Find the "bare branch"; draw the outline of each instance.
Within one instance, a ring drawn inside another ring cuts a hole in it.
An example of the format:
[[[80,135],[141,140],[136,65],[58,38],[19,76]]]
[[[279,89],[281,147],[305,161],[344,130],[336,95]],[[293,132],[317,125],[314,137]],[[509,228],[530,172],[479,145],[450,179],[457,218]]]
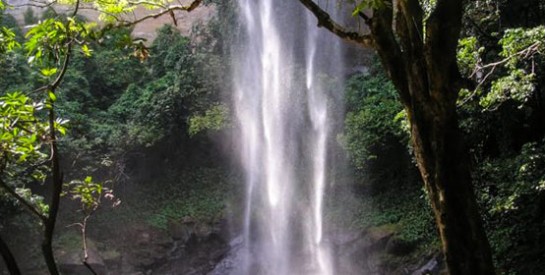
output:
[[[318,21],[318,27],[324,27],[342,39],[346,41],[356,43],[362,46],[370,48],[374,48],[374,41],[371,35],[366,35],[346,30],[346,28],[342,26],[333,20],[328,13],[318,6],[314,1],[310,0],[299,0],[304,6],[314,14]]]
[[[376,45],[377,52],[384,67],[397,90],[401,100],[404,105],[407,106],[411,104],[411,96],[409,86],[409,74],[407,71],[407,57],[402,51],[393,29],[394,12],[393,7],[386,7],[386,8],[375,10],[373,16],[370,26]]]
[[[204,0],[194,0],[191,4],[187,5],[176,5],[170,6],[163,10],[157,13],[148,15],[133,21],[127,22],[123,22],[118,26],[127,27],[132,26],[149,19],[155,19],[162,16],[166,14],[172,13],[175,11],[183,11],[190,12],[197,8],[202,2]]]
[[[38,1],[29,1],[29,2],[22,4],[10,5],[10,7],[17,8],[30,7],[34,7],[42,9],[50,7],[56,4],[58,2],[56,1],[46,2],[46,3]]]
[[[507,57],[499,61],[481,66],[476,66],[475,70],[472,74],[472,76],[476,74],[479,71],[483,69],[496,67],[500,65],[502,65],[506,63],[512,59],[518,56],[520,56],[525,59],[526,59],[532,56],[539,51],[539,48],[543,42],[541,41],[537,41],[531,45],[526,48]]]
[[[470,77],[474,77],[477,73],[481,72],[486,69],[490,69],[478,82],[472,93],[456,106],[459,107],[465,104],[474,97],[479,89],[488,79],[495,71],[497,67],[503,65],[513,59],[520,56],[524,59],[532,58],[534,54],[538,53],[541,45],[543,41],[538,41],[524,49],[509,56],[499,61],[480,66],[477,64],[475,68]],[[533,66],[532,68],[532,74],[533,72]]]

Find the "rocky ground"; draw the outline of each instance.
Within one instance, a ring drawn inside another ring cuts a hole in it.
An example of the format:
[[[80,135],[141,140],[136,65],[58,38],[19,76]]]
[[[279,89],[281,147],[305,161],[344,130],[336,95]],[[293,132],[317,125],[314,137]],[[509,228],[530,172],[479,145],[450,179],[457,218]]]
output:
[[[179,220],[170,220],[166,229],[160,229],[151,225],[137,221],[102,229],[88,239],[88,262],[98,274],[112,275],[117,274],[137,275],[160,274],[167,275],[171,274],[198,275],[202,274],[217,275],[229,274],[238,264],[237,252],[242,248],[242,237],[232,234],[227,221],[223,219],[211,224],[203,224],[186,217]],[[436,249],[423,247],[416,243],[408,243],[397,237],[397,227],[393,225],[384,225],[363,230],[341,230],[327,233],[326,238],[333,248],[337,274],[348,275],[364,274],[369,275],[400,275],[441,274],[444,267]],[[55,247],[59,266],[63,274],[92,274],[82,263],[82,252],[81,237],[75,228],[60,227]],[[23,244],[26,239],[20,238],[19,254],[25,274],[33,275],[44,274],[44,266],[31,264],[42,260],[38,248],[39,241],[27,239],[30,244]],[[32,251],[31,245],[36,246],[37,253],[29,256],[28,251]]]
[[[196,224],[190,218],[179,221],[170,221],[167,231],[148,226],[138,226],[125,231],[122,238],[118,240],[121,245],[117,248],[90,240],[88,261],[98,274],[129,274],[133,275],[156,274],[184,274],[188,275],[209,274],[213,275],[228,274],[237,264],[236,251],[242,247],[242,238],[228,235],[225,221],[211,225]],[[391,274],[440,274],[444,267],[436,251],[419,251],[415,244],[405,243],[396,237],[395,227],[389,226],[382,226],[358,232],[350,231],[330,233],[328,239],[334,249],[338,274],[349,275],[364,274],[368,275]],[[91,274],[81,263],[81,249],[77,245],[71,248],[68,246],[58,251],[59,266],[64,274]],[[415,255],[421,258],[415,260]]]
[[[88,262],[98,274],[206,274],[226,255],[229,249],[227,241],[228,237],[223,234],[224,230],[221,223],[211,225],[197,224],[190,219],[185,219],[180,221],[170,221],[167,230],[158,229],[145,224],[130,227],[117,234],[117,239],[100,242],[89,239]],[[59,266],[63,274],[91,274],[87,268],[82,264],[82,256],[81,245],[70,240],[76,240],[79,236],[61,236],[58,246],[57,255]]]

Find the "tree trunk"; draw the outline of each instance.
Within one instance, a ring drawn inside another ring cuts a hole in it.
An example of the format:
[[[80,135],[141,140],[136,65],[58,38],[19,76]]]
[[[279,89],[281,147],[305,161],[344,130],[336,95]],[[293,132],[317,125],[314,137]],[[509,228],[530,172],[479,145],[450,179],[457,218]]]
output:
[[[7,245],[3,240],[4,239],[0,238],[0,253],[1,253],[7,268],[11,275],[20,275],[21,273],[16,261],[11,251]]]
[[[414,106],[408,111],[411,127],[412,141],[416,158],[433,210],[440,235],[443,251],[450,274],[454,275],[477,274],[495,274],[493,266],[490,248],[482,224],[472,185],[469,162],[467,151],[464,147],[456,116],[455,110],[450,110],[439,114],[432,111],[426,106]]]
[[[411,138],[417,162],[434,214],[448,269],[451,275],[484,275],[495,274],[489,243],[483,227],[472,183],[468,152],[464,145],[463,137],[459,128],[456,109],[456,101],[460,90],[464,83],[459,72],[456,59],[456,49],[461,26],[463,7],[461,0],[438,0],[435,8],[425,25],[426,37],[421,37],[421,31],[424,27],[423,12],[417,0],[397,0],[396,6],[375,11],[373,18],[369,20],[375,46],[384,66],[397,89],[406,111],[411,127]]]

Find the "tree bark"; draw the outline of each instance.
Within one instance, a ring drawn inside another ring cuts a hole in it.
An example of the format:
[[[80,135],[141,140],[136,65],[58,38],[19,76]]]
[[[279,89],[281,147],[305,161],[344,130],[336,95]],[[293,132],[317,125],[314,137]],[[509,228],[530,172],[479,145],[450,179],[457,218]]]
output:
[[[361,14],[370,29],[371,42],[359,44],[364,47],[371,45],[377,52],[383,65],[396,88],[406,111],[411,128],[411,140],[419,169],[432,206],[449,272],[453,275],[482,275],[495,274],[490,247],[482,223],[472,185],[468,155],[458,123],[456,108],[456,101],[463,82],[456,63],[456,49],[461,28],[461,21],[463,13],[464,0],[437,0],[433,12],[425,22],[422,9],[418,0],[389,1],[382,7],[373,10],[372,18]],[[300,0],[320,21],[331,20],[312,0]],[[337,24],[319,24],[346,40],[346,35],[340,36],[345,31]],[[329,26],[335,26],[335,30],[331,30]]]
[[[463,144],[455,112],[449,112],[442,114],[437,114],[422,106],[414,106],[409,112],[412,141],[416,158],[433,210],[436,222],[440,235],[443,251],[450,274],[495,274],[492,262],[491,252],[486,235],[484,231],[478,209],[470,175],[469,159]]]
[[[0,238],[0,253],[1,253],[7,268],[11,275],[20,275],[21,273],[16,261],[11,251],[7,245],[3,240],[4,239]]]

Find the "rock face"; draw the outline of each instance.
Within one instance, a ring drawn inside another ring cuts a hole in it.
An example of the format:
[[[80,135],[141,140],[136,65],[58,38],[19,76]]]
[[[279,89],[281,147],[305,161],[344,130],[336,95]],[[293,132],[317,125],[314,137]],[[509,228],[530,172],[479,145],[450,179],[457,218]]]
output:
[[[141,225],[127,229],[123,237],[118,240],[119,247],[110,247],[104,244],[89,240],[88,257],[87,261],[98,274],[114,275],[123,274],[129,274],[133,275],[140,274],[205,274],[209,272],[225,257],[229,250],[229,245],[224,237],[223,227],[219,224],[200,224],[186,218],[179,221],[169,221],[168,230],[162,230],[146,225]],[[59,267],[63,274],[69,274],[79,275],[92,274],[82,263],[82,253],[80,243],[70,243],[70,245],[64,244],[57,251],[57,256]]]
[[[424,265],[412,273],[410,274],[413,275],[427,275],[442,274],[441,267],[441,263],[439,257],[434,257],[431,259]]]
[[[174,240],[167,235],[166,232],[149,227],[142,227],[128,235],[124,242],[126,247],[121,251],[122,255],[121,270],[122,274],[130,274],[137,271],[146,271],[151,270],[163,264],[167,261],[169,252],[172,250],[175,244]]]
[[[220,275],[235,274],[242,260],[241,255],[245,248],[241,237],[229,239],[226,227],[220,224],[200,224],[187,218],[168,222],[167,230],[162,230],[146,225],[140,225],[125,230],[118,242],[123,247],[111,247],[89,239],[88,262],[98,274],[112,275],[116,274],[147,275],[153,274],[170,275],[180,274],[189,275]],[[435,275],[444,274],[444,264],[436,251],[417,253],[416,244],[405,242],[397,236],[397,228],[391,224],[378,227],[374,227],[361,231],[347,231],[330,232],[325,236],[333,250],[337,274],[348,275],[385,275]],[[92,274],[82,263],[82,253],[80,243],[66,242],[70,244],[57,250],[58,263],[63,274]]]
[[[180,221],[170,221],[168,227],[168,231],[176,246],[170,252],[166,262],[159,267],[153,270],[152,274],[205,274],[212,270],[217,263],[226,256],[229,250],[228,242],[223,238],[224,230],[220,224],[209,225],[207,224],[199,224],[187,218]]]
[[[228,251],[220,262],[215,265],[213,270],[208,273],[208,275],[217,275],[232,274],[237,268],[242,260],[243,244],[243,236],[238,236],[232,240],[229,244]]]
[[[166,231],[149,228],[143,228],[134,232],[135,236],[128,236],[128,238],[133,239],[133,244],[126,247],[122,253],[121,270],[113,270],[112,274],[136,274],[140,273],[147,274],[204,274],[214,268],[215,264],[221,260],[228,251],[228,247],[227,243],[222,236],[221,227],[217,224],[199,224],[187,218],[177,221],[169,221]],[[128,239],[127,244],[132,243]]]
[[[331,232],[325,237],[333,249],[336,269],[336,274],[349,275],[359,275],[363,274],[370,275],[435,275],[444,274],[444,264],[436,251],[430,251],[423,253],[416,253],[416,244],[404,241],[397,236],[398,227],[394,225],[385,225],[377,227],[372,227],[362,231],[345,231]],[[244,250],[242,237],[236,237],[229,244],[229,250],[213,270],[207,273],[186,273],[190,274],[203,274],[214,275],[237,274],[237,267],[241,261],[240,252]]]
[[[370,275],[389,274],[387,275],[407,274],[418,275],[423,274],[438,275],[442,267],[441,259],[436,256],[431,256],[429,251],[423,259],[418,255],[413,254],[416,250],[418,244],[405,241],[397,236],[398,229],[396,225],[390,224],[381,226],[369,228],[360,232],[349,231],[341,232],[337,232],[329,235],[329,240],[334,250],[336,262],[336,269],[338,274],[349,275],[365,274]],[[430,252],[434,255],[436,251]]]

